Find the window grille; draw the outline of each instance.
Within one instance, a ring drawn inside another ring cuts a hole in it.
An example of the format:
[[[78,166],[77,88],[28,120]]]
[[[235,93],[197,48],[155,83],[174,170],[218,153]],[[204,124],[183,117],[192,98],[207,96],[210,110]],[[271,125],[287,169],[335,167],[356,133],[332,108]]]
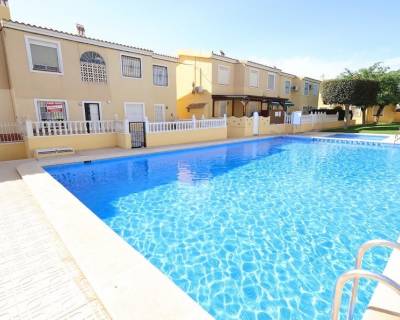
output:
[[[100,55],[95,52],[86,52],[81,55],[80,61],[81,77],[82,82],[86,82],[105,83],[107,82],[107,78],[106,65],[104,59]]]

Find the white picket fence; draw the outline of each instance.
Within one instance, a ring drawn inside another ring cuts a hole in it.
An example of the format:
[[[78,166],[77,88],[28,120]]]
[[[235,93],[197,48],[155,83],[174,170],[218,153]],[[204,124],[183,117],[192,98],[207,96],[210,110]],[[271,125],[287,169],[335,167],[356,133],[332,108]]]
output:
[[[8,139],[14,139],[18,138],[23,139],[23,135],[30,137],[63,136],[68,135],[83,135],[122,132],[120,133],[129,133],[129,120],[111,120],[89,121],[31,121],[27,120],[16,132],[17,124],[15,123],[8,125],[0,125],[0,137],[5,137]],[[146,132],[151,133],[157,133],[177,131],[183,131],[204,129],[217,128],[223,128],[227,126],[227,121],[226,117],[213,119],[197,119],[193,117],[191,120],[185,120],[166,122],[151,122],[145,120]],[[19,134],[13,135],[14,132]]]
[[[294,113],[291,115],[285,115],[285,123],[290,124],[299,125],[304,124],[308,124],[325,123],[334,122],[338,121],[339,114],[338,113],[334,114],[328,114],[324,113],[320,112],[322,113],[317,113],[305,115],[303,115],[296,117],[296,114]]]
[[[16,122],[0,122],[0,143],[7,143],[18,142],[23,141],[23,130],[22,125]]]
[[[149,133],[174,132],[172,131],[183,131],[203,129],[218,128],[225,128],[227,125],[227,120],[226,116],[222,118],[210,119],[202,119],[198,120],[194,117],[190,120],[184,120],[169,122],[146,122],[146,131]]]

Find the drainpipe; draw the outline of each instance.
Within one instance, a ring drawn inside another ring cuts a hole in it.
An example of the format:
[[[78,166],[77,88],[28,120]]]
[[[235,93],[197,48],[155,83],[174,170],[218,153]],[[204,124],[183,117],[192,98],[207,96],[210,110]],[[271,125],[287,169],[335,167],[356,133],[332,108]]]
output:
[[[0,38],[2,50],[2,52],[4,56],[4,60],[6,67],[6,75],[9,93],[11,100],[12,111],[15,121],[17,121],[17,114],[16,109],[15,94],[11,83],[9,66],[8,59],[5,42],[5,25],[6,21],[2,19],[0,21]]]

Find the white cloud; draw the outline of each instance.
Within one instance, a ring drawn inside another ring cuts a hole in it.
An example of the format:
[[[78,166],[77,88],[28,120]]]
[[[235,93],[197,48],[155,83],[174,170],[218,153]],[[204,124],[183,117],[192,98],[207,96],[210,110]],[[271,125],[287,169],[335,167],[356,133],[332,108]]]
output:
[[[306,56],[304,57],[296,57],[276,59],[257,58],[255,57],[250,59],[251,61],[255,61],[281,69],[285,72],[292,73],[301,76],[306,76],[319,79],[327,79],[334,78],[346,69],[355,70],[372,65],[376,60],[372,61],[368,61],[361,59],[350,58],[346,60],[327,60]],[[400,57],[396,57],[384,60],[383,63],[393,69],[400,69]]]

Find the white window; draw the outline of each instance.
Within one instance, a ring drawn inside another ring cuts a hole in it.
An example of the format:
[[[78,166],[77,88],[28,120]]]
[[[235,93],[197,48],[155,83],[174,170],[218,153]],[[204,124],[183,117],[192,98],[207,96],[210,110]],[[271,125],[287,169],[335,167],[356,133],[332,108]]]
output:
[[[124,106],[125,110],[125,117],[129,120],[127,121],[136,122],[143,122],[145,119],[145,108],[144,103],[126,102]]]
[[[225,85],[229,85],[230,81],[230,67],[228,66],[222,65],[218,65],[218,84]]]
[[[141,59],[136,57],[121,55],[121,64],[122,74],[124,77],[137,78],[141,78],[142,76],[141,63]]]
[[[153,65],[153,84],[157,86],[168,86],[168,70],[166,66]]]
[[[165,120],[165,105],[163,104],[155,104],[154,107],[154,113],[155,121],[158,122],[164,122]]]
[[[307,96],[309,95],[310,85],[311,84],[307,81],[305,81],[304,84],[304,95]]]
[[[36,99],[35,103],[38,119],[40,121],[67,121],[67,105],[65,100],[58,100]]]
[[[250,69],[249,72],[249,86],[252,87],[258,87],[259,85],[259,71],[254,69]]]
[[[82,54],[80,58],[81,79],[83,82],[106,83],[107,81],[106,65],[104,60],[97,52],[89,51]]]
[[[270,90],[275,90],[275,87],[276,75],[272,73],[270,73],[268,74],[267,89]]]
[[[285,80],[284,83],[284,90],[285,94],[288,94],[286,95],[290,94],[291,90],[291,81],[289,80]]]
[[[62,74],[63,70],[61,52],[60,45],[58,42],[44,41],[40,39],[26,37],[26,44],[29,64],[31,71],[36,71],[54,73]]]
[[[313,84],[313,94],[314,96],[318,96],[319,90],[319,85],[317,84]]]

